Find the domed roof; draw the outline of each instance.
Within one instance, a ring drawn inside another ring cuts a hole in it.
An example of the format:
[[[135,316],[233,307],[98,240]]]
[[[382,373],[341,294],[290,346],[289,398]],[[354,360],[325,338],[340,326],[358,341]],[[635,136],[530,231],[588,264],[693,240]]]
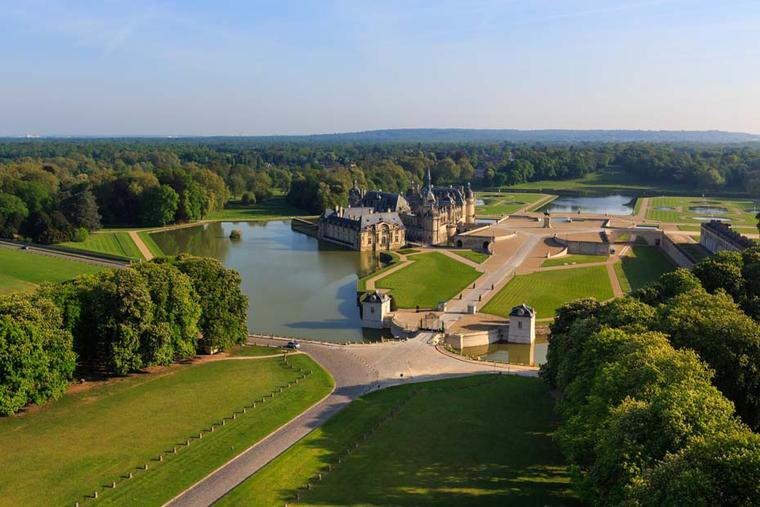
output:
[[[535,310],[531,307],[524,304],[520,305],[512,308],[511,313],[510,311],[510,316],[521,317],[533,317],[535,314]]]
[[[468,182],[466,187],[465,190],[465,198],[470,199],[474,197],[470,184],[470,182]]]

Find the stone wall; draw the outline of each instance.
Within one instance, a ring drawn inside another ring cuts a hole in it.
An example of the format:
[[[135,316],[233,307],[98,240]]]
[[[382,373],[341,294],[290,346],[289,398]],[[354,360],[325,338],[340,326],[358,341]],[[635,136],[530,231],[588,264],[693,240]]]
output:
[[[660,246],[666,254],[677,266],[689,269],[694,266],[694,262],[689,259],[672,240],[667,234],[664,234],[661,241]]]

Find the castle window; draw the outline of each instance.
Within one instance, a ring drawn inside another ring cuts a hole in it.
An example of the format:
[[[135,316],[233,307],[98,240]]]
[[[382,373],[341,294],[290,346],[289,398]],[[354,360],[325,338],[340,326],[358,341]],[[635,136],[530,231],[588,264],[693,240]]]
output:
[[[520,320],[518,323],[518,329],[522,329],[522,323]]]

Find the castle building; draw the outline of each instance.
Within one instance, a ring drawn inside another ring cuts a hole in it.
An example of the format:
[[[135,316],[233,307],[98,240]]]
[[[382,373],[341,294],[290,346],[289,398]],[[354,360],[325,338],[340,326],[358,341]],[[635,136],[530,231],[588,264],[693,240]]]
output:
[[[702,223],[700,229],[700,244],[710,252],[714,254],[720,251],[733,251],[740,252],[756,245],[754,241],[740,234],[732,229],[730,225],[720,221],[712,220],[711,221]]]
[[[467,226],[475,223],[475,198],[469,184],[465,187],[433,187],[429,170],[427,184],[421,191],[414,187],[404,195],[379,191],[367,191],[355,185],[349,192],[349,207],[325,211],[319,219],[318,239],[334,242],[359,250],[394,250],[402,247],[408,242],[430,245],[448,245],[455,235]]]

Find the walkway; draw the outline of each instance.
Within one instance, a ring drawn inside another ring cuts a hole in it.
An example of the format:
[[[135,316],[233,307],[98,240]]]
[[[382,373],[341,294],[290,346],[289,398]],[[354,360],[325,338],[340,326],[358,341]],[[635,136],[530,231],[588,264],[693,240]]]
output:
[[[434,380],[481,373],[504,372],[503,367],[464,361],[441,353],[432,345],[433,333],[422,333],[409,341],[347,346],[324,343],[302,342],[301,348],[332,374],[336,384],[334,391],[321,401],[194,485],[166,504],[174,506],[207,506],[214,502],[268,463],[351,402],[368,391],[404,383]],[[510,367],[509,373],[536,377],[536,369],[528,367]],[[282,340],[251,336],[248,343],[263,344],[282,344]]]
[[[639,209],[635,216],[639,219],[644,220],[646,219],[646,215],[649,207],[650,202],[650,198],[646,197],[640,197],[640,204]]]
[[[128,234],[139,250],[141,254],[146,261],[149,261],[154,258],[154,255],[146,245],[140,236],[137,231],[128,231]]]

